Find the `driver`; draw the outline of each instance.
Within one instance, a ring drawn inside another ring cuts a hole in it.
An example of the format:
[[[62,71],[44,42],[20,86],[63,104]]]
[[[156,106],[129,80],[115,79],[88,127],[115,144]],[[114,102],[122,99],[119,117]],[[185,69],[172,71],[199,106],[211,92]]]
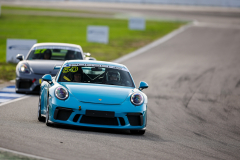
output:
[[[65,58],[65,60],[71,60],[75,59],[74,51],[70,50],[69,50],[66,55]]]
[[[107,80],[108,84],[119,84],[120,80],[120,75],[118,71],[109,71],[107,74]]]
[[[73,82],[82,82],[83,77],[83,73],[81,68],[79,67],[78,71],[73,74]]]
[[[44,55],[43,58],[46,59],[51,59],[52,53],[50,49],[48,49],[44,51]]]

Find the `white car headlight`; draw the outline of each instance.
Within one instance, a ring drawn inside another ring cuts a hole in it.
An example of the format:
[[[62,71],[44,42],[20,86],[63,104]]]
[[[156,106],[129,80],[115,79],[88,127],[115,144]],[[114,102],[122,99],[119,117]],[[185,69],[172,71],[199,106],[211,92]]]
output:
[[[63,87],[57,87],[55,90],[55,94],[58,99],[63,100],[67,99],[69,95],[67,89]]]
[[[30,73],[30,69],[28,68],[26,64],[21,64],[19,67],[19,71],[23,73]]]
[[[135,105],[142,105],[144,101],[144,98],[142,94],[140,93],[133,93],[131,96],[131,102]]]

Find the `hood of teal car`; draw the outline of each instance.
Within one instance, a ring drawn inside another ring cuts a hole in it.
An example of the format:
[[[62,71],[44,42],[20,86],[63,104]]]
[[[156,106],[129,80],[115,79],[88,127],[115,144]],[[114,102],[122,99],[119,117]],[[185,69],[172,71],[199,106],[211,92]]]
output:
[[[90,84],[92,85],[86,84],[81,84],[77,83],[75,84],[65,84],[65,85],[74,97],[78,99],[79,101],[87,103],[109,104],[115,105],[120,104],[125,101],[128,96],[133,92],[133,88],[125,87],[110,85],[96,85]]]

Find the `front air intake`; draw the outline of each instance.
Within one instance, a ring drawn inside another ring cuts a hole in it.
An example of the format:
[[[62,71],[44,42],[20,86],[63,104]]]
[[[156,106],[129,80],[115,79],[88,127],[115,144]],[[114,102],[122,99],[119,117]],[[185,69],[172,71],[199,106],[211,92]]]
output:
[[[143,117],[142,113],[128,113],[127,115],[129,122],[131,126],[142,126],[143,124]]]
[[[72,110],[72,109],[67,108],[57,107],[55,110],[54,115],[54,119],[59,120],[65,121],[68,120],[68,119],[73,111]]]

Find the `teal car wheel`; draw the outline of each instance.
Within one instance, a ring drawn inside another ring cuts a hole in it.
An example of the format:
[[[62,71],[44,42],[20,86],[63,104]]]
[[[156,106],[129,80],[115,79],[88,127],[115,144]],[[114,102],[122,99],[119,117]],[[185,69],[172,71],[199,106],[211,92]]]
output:
[[[39,97],[38,110],[38,119],[40,122],[44,122],[45,118],[43,116],[42,118],[41,111],[41,98]]]
[[[47,101],[46,115],[45,122],[47,126],[51,126],[51,124],[49,122],[49,97]]]

